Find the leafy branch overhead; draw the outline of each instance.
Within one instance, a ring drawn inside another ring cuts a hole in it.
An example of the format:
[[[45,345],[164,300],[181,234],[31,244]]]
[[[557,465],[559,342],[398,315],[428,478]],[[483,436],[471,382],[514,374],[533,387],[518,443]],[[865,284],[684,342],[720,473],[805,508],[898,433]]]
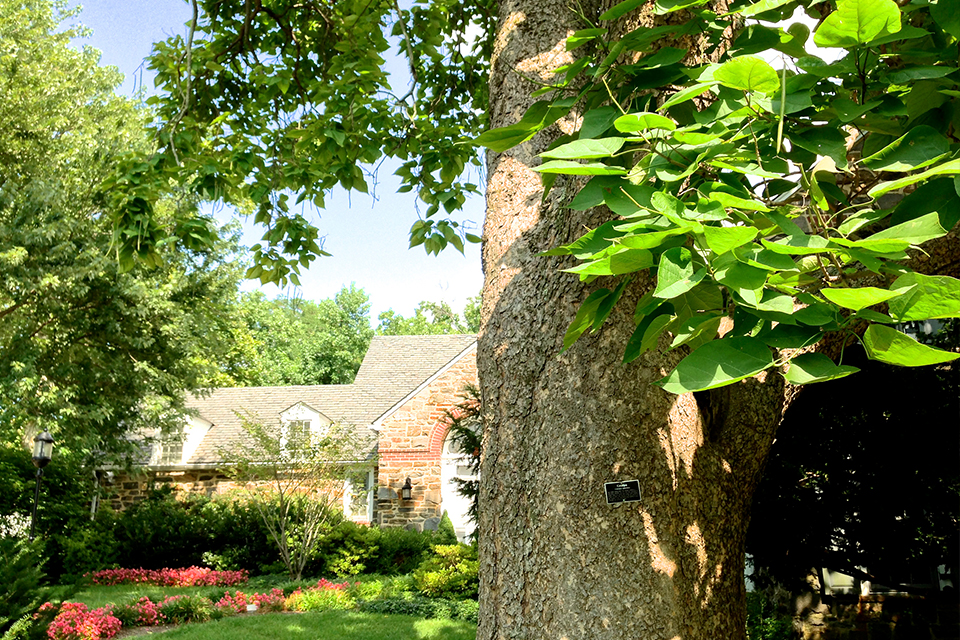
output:
[[[702,8],[703,0],[658,0],[657,14],[688,10],[694,18],[678,24],[636,28],[617,40],[608,27],[639,4],[626,0],[568,38],[567,49],[586,52],[574,63],[556,71],[556,83],[537,92],[541,97],[516,125],[486,132],[475,142],[499,152],[526,141],[573,110],[583,117],[579,132],[556,141],[538,168],[548,189],[557,174],[591,177],[568,206],[579,211],[604,204],[616,217],[546,255],[573,256],[578,263],[566,269],[587,283],[603,276],[615,278],[614,285],[596,290],[584,301],[563,342],[567,349],[585,332],[599,330],[635,274],[652,273],[656,286],[639,300],[634,315],[636,328],[624,352],[627,363],[666,340],[670,348],[687,347],[691,352],[658,384],[674,393],[712,389],[777,368],[794,385],[840,378],[857,371],[809,350],[829,332],[845,332],[845,343],[860,339],[870,358],[895,365],[916,366],[952,361],[960,355],[921,344],[897,328],[907,321],[960,317],[960,281],[949,276],[916,274],[907,264],[926,242],[947,236],[960,220],[960,44],[960,20],[947,1],[840,0],[835,4],[784,0],[734,1],[725,15]],[[690,62],[678,39],[701,31],[719,62],[704,64]],[[777,26],[799,8],[819,23],[812,38],[806,25]],[[732,26],[739,34],[729,47],[725,40]],[[841,55],[835,62],[823,58],[829,51]]]
[[[302,213],[301,202],[323,209],[327,192],[336,186],[365,193],[376,180],[374,167],[386,156],[399,160],[400,192],[415,192],[426,209],[411,230],[411,246],[421,245],[432,254],[450,245],[462,251],[464,242],[480,241],[452,217],[478,186],[463,179],[466,168],[481,166],[474,148],[458,143],[463,136],[478,133],[485,126],[488,70],[495,14],[492,1],[420,0],[401,10],[394,0],[337,0],[326,2],[196,0],[188,38],[177,36],[156,45],[149,62],[160,94],[147,100],[156,109],[155,148],[151,154],[131,156],[104,189],[117,231],[115,242],[122,267],[129,269],[138,261],[154,265],[159,259],[157,246],[173,241],[202,245],[208,240],[204,218],[185,218],[172,236],[154,223],[153,202],[174,183],[202,200],[231,202],[267,229],[260,244],[253,247],[253,265],[247,275],[265,282],[298,284],[299,271],[324,254],[317,226]],[[408,61],[411,84],[385,70],[385,57],[391,48]]]

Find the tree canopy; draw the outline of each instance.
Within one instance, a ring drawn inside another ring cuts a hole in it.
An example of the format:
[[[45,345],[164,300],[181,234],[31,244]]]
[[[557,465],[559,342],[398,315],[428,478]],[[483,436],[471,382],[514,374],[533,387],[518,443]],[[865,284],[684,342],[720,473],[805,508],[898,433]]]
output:
[[[261,386],[324,384],[346,384],[352,382],[366,352],[373,334],[370,324],[368,298],[365,292],[351,284],[342,288],[334,298],[317,302],[295,298],[279,298],[270,302],[257,292],[243,295],[238,312],[254,345],[253,372],[245,384]]]
[[[422,301],[418,304],[412,317],[406,318],[391,309],[380,314],[377,331],[378,335],[418,335],[472,333],[477,333],[479,329],[479,296],[468,299],[462,316],[455,311],[445,302]]]

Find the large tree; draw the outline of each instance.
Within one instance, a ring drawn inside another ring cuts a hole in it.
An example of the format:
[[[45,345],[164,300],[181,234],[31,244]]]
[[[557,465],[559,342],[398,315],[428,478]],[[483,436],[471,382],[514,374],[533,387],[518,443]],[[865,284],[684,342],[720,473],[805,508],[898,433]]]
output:
[[[162,150],[117,178],[118,227],[128,230],[150,185],[173,176],[202,193],[256,200],[259,221],[269,226],[254,275],[277,281],[294,274],[298,259],[277,260],[279,252],[312,253],[316,231],[288,212],[283,188],[317,200],[329,185],[358,186],[358,165],[382,154],[402,157],[405,189],[416,188],[431,208],[410,235],[431,252],[456,237],[452,225],[432,218],[441,206],[452,210],[463,191],[453,186],[464,159],[449,126],[469,135],[487,120],[494,129],[479,139],[490,148],[483,255],[485,275],[478,356],[486,436],[481,489],[481,638],[739,638],[745,634],[743,547],[751,499],[781,418],[803,382],[823,381],[853,373],[811,348],[837,355],[860,335],[873,357],[903,364],[949,360],[956,354],[926,350],[887,324],[956,314],[957,280],[913,276],[910,265],[930,274],[956,268],[955,216],[956,70],[946,57],[957,52],[957,24],[944,3],[843,0],[803,4],[819,18],[816,44],[846,50],[846,58],[833,65],[807,53],[805,27],[745,26],[745,19],[776,18],[801,6],[797,0],[580,2],[504,0],[476,56],[466,55],[462,35],[473,19],[488,27],[488,4],[424,2],[398,14],[394,28],[417,83],[397,99],[377,61],[388,46],[380,30],[394,7],[388,3],[298,3],[276,2],[200,2],[189,41],[167,42],[153,61],[172,97],[163,101]],[[635,479],[641,484],[641,500],[615,508],[604,503],[603,482]],[[154,229],[132,234],[121,255],[150,257]],[[488,52],[492,69],[486,88],[474,82]],[[776,68],[754,54],[763,50],[788,58]],[[921,185],[914,197],[882,197]],[[600,176],[587,185],[561,174]]]
[[[74,14],[42,0],[1,0],[0,5],[0,197],[0,432],[11,447],[43,428],[52,431],[59,444],[88,453],[121,449],[130,430],[143,425],[162,426],[176,420],[173,410],[182,405],[184,390],[203,386],[213,379],[219,352],[227,349],[224,326],[242,274],[236,255],[236,239],[211,228],[205,235],[211,245],[170,245],[157,251],[156,269],[140,265],[122,274],[116,260],[114,231],[97,190],[122,157],[150,149],[144,127],[149,115],[130,101],[113,94],[121,75],[114,69],[100,67],[95,49],[76,50],[69,42],[82,31],[62,28],[60,22]],[[180,209],[193,210],[196,200],[183,193],[180,201],[169,195],[156,205],[155,225],[170,229]]]

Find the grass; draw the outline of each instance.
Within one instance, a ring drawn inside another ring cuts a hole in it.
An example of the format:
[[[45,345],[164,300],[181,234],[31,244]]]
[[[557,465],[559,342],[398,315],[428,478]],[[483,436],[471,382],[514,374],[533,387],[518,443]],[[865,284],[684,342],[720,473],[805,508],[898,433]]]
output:
[[[476,640],[476,626],[465,622],[445,620],[424,620],[406,616],[369,614],[339,611],[328,611],[319,613],[244,615],[206,623],[184,625],[163,634],[163,640],[220,640],[224,638],[242,638],[246,640],[313,640],[317,638],[335,638],[339,640]]]

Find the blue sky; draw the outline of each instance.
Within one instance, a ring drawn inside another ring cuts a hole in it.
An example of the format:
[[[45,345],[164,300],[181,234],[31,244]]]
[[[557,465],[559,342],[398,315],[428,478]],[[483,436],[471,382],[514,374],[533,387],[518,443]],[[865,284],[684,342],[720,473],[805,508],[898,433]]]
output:
[[[438,257],[427,256],[421,247],[407,250],[407,231],[417,218],[415,197],[395,193],[399,183],[392,174],[395,168],[385,164],[380,170],[375,200],[366,194],[332,193],[325,211],[305,210],[304,215],[315,223],[324,237],[324,249],[334,254],[329,258],[319,258],[301,278],[302,290],[295,292],[281,291],[271,286],[261,288],[268,297],[290,293],[317,300],[333,296],[344,285],[353,282],[366,291],[370,298],[373,324],[380,312],[390,308],[409,316],[420,300],[447,301],[454,309],[461,310],[467,298],[478,294],[482,283],[478,244],[467,246],[465,257],[451,248]],[[120,92],[131,96],[142,75],[143,84],[151,90],[152,79],[141,63],[151,50],[152,43],[186,31],[184,24],[190,19],[190,6],[183,0],[87,0],[78,21],[94,30],[92,37],[78,40],[76,44],[93,46],[102,52],[101,64],[117,66],[126,78]],[[473,233],[480,235],[484,206],[482,198],[475,198],[468,203],[463,217],[474,224]],[[243,243],[249,246],[257,242],[262,232],[247,224]],[[245,289],[259,289],[259,283],[246,283]]]

